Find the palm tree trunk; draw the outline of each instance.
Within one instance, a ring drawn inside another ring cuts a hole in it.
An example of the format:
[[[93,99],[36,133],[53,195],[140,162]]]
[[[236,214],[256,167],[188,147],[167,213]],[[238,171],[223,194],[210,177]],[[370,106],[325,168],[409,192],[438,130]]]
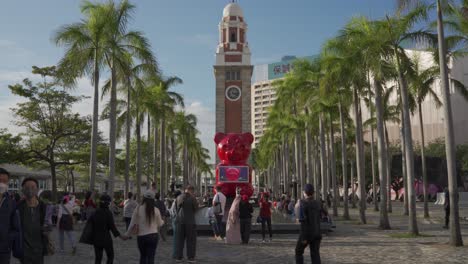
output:
[[[95,184],[97,165],[97,156],[98,134],[99,108],[99,82],[100,76],[98,60],[98,52],[99,51],[95,50],[94,59],[94,76],[93,80],[94,84],[93,109],[92,126],[91,145],[90,162],[90,191],[95,191]]]
[[[351,165],[351,182],[352,198],[351,200],[352,204],[352,208],[356,208],[356,199],[355,182],[355,171],[354,166],[355,162],[352,158],[350,161]]]
[[[295,134],[294,141],[294,146],[295,152],[294,150],[295,156],[295,163],[294,161],[295,167],[295,175],[296,183],[302,184],[302,178],[300,164],[300,141],[299,137],[300,137],[299,133],[296,132]],[[297,200],[297,197],[294,198]]]
[[[162,118],[160,125],[161,126],[160,139],[160,175],[161,179],[160,190],[160,194],[161,200],[163,200],[165,196],[166,176],[166,122],[165,118]]]
[[[316,189],[315,196],[315,198],[318,202],[320,199],[320,195],[319,188],[321,184],[320,181],[321,181],[320,177],[321,173],[320,159],[319,152],[319,140],[317,136],[316,136],[314,140],[314,150],[315,148],[314,155],[315,164],[314,179],[314,185]]]
[[[370,145],[371,151],[371,166],[372,178],[373,186],[372,191],[373,189],[373,195],[374,211],[379,211],[379,206],[377,194],[377,176],[375,172],[375,164],[374,145],[374,129],[371,124],[370,128],[371,132],[371,147]]]
[[[186,143],[183,148],[183,183],[184,187],[188,185],[188,151]]]
[[[124,175],[125,185],[125,191],[124,195],[126,199],[129,191],[130,168],[130,154],[131,126],[131,115],[130,111],[131,97],[131,90],[129,85],[127,92],[127,98],[126,129],[126,145],[125,166],[125,171]]]
[[[305,133],[306,154],[307,170],[307,183],[313,183],[313,172],[312,155],[311,150],[312,146],[311,137],[311,129],[308,127],[307,126]]]
[[[142,169],[142,161],[141,134],[141,126],[138,107],[137,108],[136,113],[137,118],[136,119],[136,139],[137,143],[136,164],[136,169],[137,189],[137,195],[138,199],[142,199],[141,192]],[[146,187],[149,188],[149,186]]]
[[[414,159],[413,152],[412,131],[410,117],[410,109],[408,95],[408,91],[407,84],[400,67],[398,54],[396,54],[396,48],[395,53],[397,64],[398,72],[398,76],[400,84],[401,92],[402,105],[402,109],[404,117],[403,121],[404,125],[405,151],[406,151],[405,155],[406,161],[408,184],[408,188],[409,218],[409,231],[411,234],[418,235],[419,233],[417,224],[416,209],[416,201],[415,192],[413,187],[414,181]]]
[[[159,134],[158,132],[159,130],[157,126],[156,117],[153,121],[153,181],[157,186],[158,182],[158,142]]]
[[[375,165],[374,144],[374,129],[372,124],[370,124],[369,129],[370,127],[371,137],[370,147],[371,157],[371,165],[372,181],[373,201],[374,207],[374,211],[379,211],[379,208],[377,198],[377,190],[376,186],[377,182],[377,179],[375,171]],[[370,117],[371,119],[374,117],[373,114],[372,106],[371,106],[370,102],[372,102],[371,98],[371,94],[369,91],[369,105],[370,105],[369,109],[370,113]],[[370,80],[369,82],[369,87],[370,85]]]
[[[407,172],[406,161],[406,153],[405,140],[403,134],[404,134],[403,129],[403,123],[402,126],[400,130],[401,143],[402,161],[402,171],[403,187],[405,191],[404,194],[404,210],[403,215],[409,215],[409,211],[408,194],[407,190],[408,188]],[[403,114],[402,116],[402,121],[403,119]]]
[[[342,163],[343,188],[344,193],[343,196],[343,217],[346,221],[350,219],[349,212],[348,191],[347,165],[347,159],[346,138],[346,134],[344,122],[344,117],[343,113],[342,104],[340,101],[339,104],[340,124],[341,140]]]
[[[109,147],[109,188],[108,193],[112,198],[114,195],[114,185],[115,175],[116,143],[116,137],[117,125],[116,118],[117,96],[117,86],[116,69],[112,66],[111,73],[111,80],[110,103],[110,128],[109,142],[110,140]]]
[[[149,114],[148,113],[147,120],[147,162],[147,167],[146,172],[147,178],[147,182],[149,182],[151,177],[151,173],[152,159],[153,159],[151,151],[152,147],[151,140],[151,118]]]
[[[420,131],[421,135],[421,158],[422,170],[423,186],[424,206],[424,218],[428,218],[430,217],[429,213],[428,202],[428,197],[427,190],[428,186],[427,177],[427,171],[426,167],[425,152],[424,129],[423,125],[422,106],[420,102],[418,106],[419,114]]]
[[[337,187],[336,166],[335,150],[334,133],[332,118],[331,113],[330,116],[330,154],[329,152],[331,163],[330,171],[331,173],[331,178],[333,194],[332,206],[333,210],[333,215],[334,217],[338,217],[338,210],[339,196]]]
[[[380,186],[381,190],[387,190],[387,154],[385,141],[384,124],[384,110],[382,104],[382,88],[379,82],[376,80],[374,81],[375,93],[375,98],[377,125],[377,137],[378,159],[378,164],[380,179]],[[387,198],[386,191],[380,191],[380,219],[379,228],[387,230],[390,229],[390,225],[388,217],[387,206]],[[376,189],[374,184],[374,197],[376,197]],[[378,203],[375,199],[373,203]]]
[[[385,131],[386,142],[387,156],[387,188],[388,189],[384,190],[380,187],[380,192],[386,192],[387,198],[387,209],[388,213],[392,213],[391,193],[392,188],[391,187],[391,170],[393,157],[390,152],[390,145],[387,126],[385,121],[384,123]]]
[[[359,203],[359,215],[361,224],[366,224],[366,218],[365,214],[366,204],[365,179],[364,160],[364,147],[362,125],[362,119],[360,110],[359,105],[359,99],[357,89],[353,89],[353,101],[355,118],[356,136],[356,161],[358,181]]]
[[[323,115],[321,112],[319,115],[319,120],[320,152],[321,176],[321,191],[322,199],[326,201],[327,191],[328,189],[327,184],[328,180],[327,179],[327,160],[326,153],[324,124],[323,123]]]
[[[448,184],[450,200],[450,244],[453,246],[463,246],[463,242],[461,234],[459,219],[458,194],[458,189],[456,170],[455,141],[453,125],[451,102],[449,91],[449,85],[446,58],[446,45],[444,35],[442,12],[440,0],[437,0],[437,15],[438,35],[440,74],[442,80],[441,84],[442,88],[442,97],[444,113],[445,142],[447,162],[448,180]]]
[[[176,163],[176,152],[175,139],[173,134],[170,139],[171,149],[171,184],[174,183],[176,183],[175,167]]]
[[[287,185],[286,183],[287,188],[287,192],[290,196],[291,192],[291,184],[292,182],[291,175],[289,167],[290,157],[290,152],[288,139],[286,136],[285,141],[285,149],[284,153],[285,165],[285,169],[287,180]]]
[[[291,149],[290,162],[292,174],[292,191],[294,199],[297,200],[298,191],[297,188],[297,171],[295,166],[296,162],[295,149],[295,142],[293,141],[291,145]]]

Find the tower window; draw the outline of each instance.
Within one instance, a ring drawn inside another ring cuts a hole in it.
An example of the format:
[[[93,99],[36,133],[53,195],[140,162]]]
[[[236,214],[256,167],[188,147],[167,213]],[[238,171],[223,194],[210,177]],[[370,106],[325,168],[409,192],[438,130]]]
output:
[[[241,80],[241,75],[240,71],[226,71],[226,80],[229,81]]]
[[[230,42],[237,42],[237,37],[235,32],[231,32],[230,37]]]

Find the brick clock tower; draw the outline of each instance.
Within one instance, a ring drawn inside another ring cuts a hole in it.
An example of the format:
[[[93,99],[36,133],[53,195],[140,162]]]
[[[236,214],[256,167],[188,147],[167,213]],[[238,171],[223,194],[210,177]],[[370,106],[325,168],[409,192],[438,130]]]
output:
[[[242,9],[238,4],[233,2],[228,4],[223,11],[223,16],[219,26],[219,42],[216,53],[216,63],[214,66],[214,72],[216,80],[216,132],[231,133],[240,133],[251,132],[251,80],[253,69],[251,62],[251,53],[247,41],[247,25],[245,22]]]

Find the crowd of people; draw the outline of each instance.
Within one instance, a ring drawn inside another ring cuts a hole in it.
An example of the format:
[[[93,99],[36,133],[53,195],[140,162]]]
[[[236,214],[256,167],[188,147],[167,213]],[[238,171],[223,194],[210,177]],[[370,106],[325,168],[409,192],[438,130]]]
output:
[[[44,256],[53,255],[56,250],[52,233],[53,227],[57,228],[58,251],[63,252],[67,249],[74,255],[77,250],[77,242],[92,245],[94,249],[95,263],[101,263],[105,252],[108,264],[114,263],[113,237],[128,240],[135,237],[140,255],[140,263],[155,263],[158,244],[159,240],[165,241],[169,225],[172,225],[173,242],[172,257],[176,262],[184,262],[184,250],[187,263],[195,263],[197,244],[197,224],[195,216],[200,207],[206,206],[209,222],[213,230],[214,239],[227,244],[249,244],[255,201],[237,190],[235,197],[226,197],[218,187],[212,200],[207,194],[200,203],[193,186],[188,185],[182,191],[176,190],[172,193],[172,199],[161,200],[154,184],[144,192],[140,202],[131,192],[126,195],[126,199],[119,204],[114,203],[112,197],[106,194],[99,195],[91,192],[86,193],[84,201],[80,201],[73,194],[65,193],[56,204],[47,203],[39,198],[39,186],[37,180],[33,178],[23,179],[20,199],[8,192],[10,174],[0,167],[0,263],[10,263],[11,256],[19,259],[22,264],[44,264]],[[301,233],[296,248],[296,263],[303,263],[302,255],[306,246],[310,246],[313,263],[320,263],[319,251],[320,239],[321,204],[313,200],[313,187],[308,185],[304,191],[304,199],[292,205],[293,200],[286,196],[278,200],[272,199],[267,191],[260,193],[258,199],[259,212],[256,222],[262,226],[262,242],[272,242],[272,210],[280,210],[295,216],[300,225]],[[116,225],[117,207],[122,207],[121,217],[125,224],[125,232],[120,232]],[[86,223],[82,227],[82,233],[77,237],[75,232],[77,223]]]

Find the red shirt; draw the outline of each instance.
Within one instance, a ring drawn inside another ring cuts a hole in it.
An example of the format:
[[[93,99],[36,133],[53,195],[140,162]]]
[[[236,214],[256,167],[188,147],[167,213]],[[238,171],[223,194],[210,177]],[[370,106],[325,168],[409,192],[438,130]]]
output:
[[[264,200],[263,197],[260,201],[260,216],[263,217],[271,217],[271,204],[268,200]]]
[[[91,199],[87,199],[84,204],[85,207],[91,207],[95,208],[97,207],[93,200]]]

